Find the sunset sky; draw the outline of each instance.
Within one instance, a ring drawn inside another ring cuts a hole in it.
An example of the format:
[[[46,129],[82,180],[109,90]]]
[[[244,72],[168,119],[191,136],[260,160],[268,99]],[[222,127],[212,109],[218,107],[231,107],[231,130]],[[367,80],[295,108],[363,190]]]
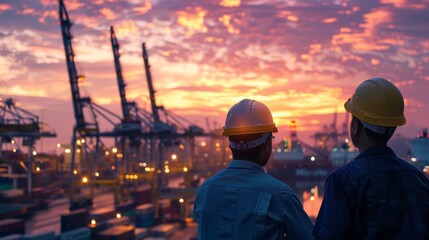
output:
[[[276,124],[280,126],[279,138],[288,134],[290,120],[297,120],[298,136],[310,144],[312,134],[333,121],[334,112],[338,112],[338,128],[345,118],[344,101],[351,96],[355,87],[363,80],[373,77],[385,77],[400,88],[405,98],[407,125],[398,129],[399,134],[412,137],[429,124],[429,0],[372,0],[338,1],[305,0],[70,0],[64,0],[70,19],[74,24],[71,30],[78,72],[86,76],[85,82],[80,84],[82,95],[91,97],[94,102],[120,114],[120,102],[110,39],[110,26],[114,26],[120,46],[121,61],[126,87],[127,99],[150,111],[150,102],[143,64],[141,44],[145,41],[149,55],[157,103],[199,125],[206,128],[205,116],[212,126],[222,127],[227,109],[242,98],[250,98],[262,101],[271,108]],[[40,116],[59,136],[51,142],[70,142],[74,120],[69,82],[59,21],[57,0],[0,0],[0,98],[12,97],[22,107]]]

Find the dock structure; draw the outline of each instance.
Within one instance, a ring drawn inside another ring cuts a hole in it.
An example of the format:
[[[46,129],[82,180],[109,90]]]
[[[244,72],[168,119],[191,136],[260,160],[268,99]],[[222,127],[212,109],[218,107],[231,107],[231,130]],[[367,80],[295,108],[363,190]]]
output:
[[[36,153],[34,143],[42,137],[56,137],[55,132],[44,129],[37,116],[18,107],[12,99],[1,99],[2,105],[0,112],[0,145],[8,144],[19,138],[23,138],[23,146],[28,146],[28,154],[14,148],[13,152],[1,151],[2,159],[7,158],[20,163],[18,168],[14,165],[0,163],[0,177],[13,179],[11,190],[3,191],[0,197],[9,203],[6,207],[2,205],[0,209],[8,209],[4,214],[0,211],[1,220],[18,218],[24,220],[24,228],[13,220],[7,220],[4,224],[16,224],[17,232],[0,232],[0,238],[14,233],[18,239],[58,239],[128,239],[132,236],[136,239],[144,239],[148,237],[173,239],[177,232],[181,236],[176,239],[194,238],[196,234],[196,227],[191,215],[194,196],[201,180],[207,178],[226,166],[229,156],[225,139],[221,137],[219,129],[207,132],[201,127],[157,104],[146,42],[141,45],[143,64],[152,112],[140,108],[136,102],[127,99],[125,82],[120,61],[120,45],[112,25],[110,29],[110,38],[122,112],[122,116],[94,102],[90,96],[83,96],[80,83],[87,77],[78,72],[72,40],[72,24],[64,0],[59,0],[59,20],[63,43],[75,123],[71,128],[72,136],[71,142],[57,145],[61,155]],[[28,180],[26,194],[21,189],[23,180]],[[102,129],[100,121],[109,125],[107,131]],[[16,171],[19,167],[28,172]],[[108,146],[107,142],[113,142],[113,146]],[[33,164],[37,154],[37,165]]]

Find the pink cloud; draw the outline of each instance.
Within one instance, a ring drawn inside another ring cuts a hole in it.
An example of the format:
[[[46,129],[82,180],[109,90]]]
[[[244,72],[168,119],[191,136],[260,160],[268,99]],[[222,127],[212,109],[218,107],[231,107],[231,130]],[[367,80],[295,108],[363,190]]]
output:
[[[109,20],[113,20],[116,19],[116,14],[111,10],[107,8],[104,8],[100,10],[100,12],[105,18]]]
[[[12,9],[11,5],[3,3],[0,3],[0,13],[4,11],[6,11]]]

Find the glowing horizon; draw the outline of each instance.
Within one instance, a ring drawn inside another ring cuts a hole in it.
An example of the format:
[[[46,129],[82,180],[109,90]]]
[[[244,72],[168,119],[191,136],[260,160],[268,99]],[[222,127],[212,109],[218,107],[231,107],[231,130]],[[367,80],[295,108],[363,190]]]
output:
[[[429,3],[422,1],[384,0],[368,2],[350,1],[319,3],[313,1],[207,0],[195,2],[183,1],[170,1],[64,0],[72,23],[73,46],[79,74],[87,76],[81,86],[82,94],[91,97],[94,102],[120,113],[120,104],[109,34],[110,26],[114,26],[120,46],[121,61],[128,100],[137,102],[140,107],[150,110],[141,50],[142,41],[146,43],[158,104],[205,127],[203,116],[207,116],[221,127],[228,108],[243,98],[252,98],[263,102],[271,108],[275,121],[283,130],[281,134],[285,135],[291,120],[297,120],[297,130],[309,134],[332,122],[334,113],[338,112],[338,124],[342,123],[344,111],[343,104],[360,82],[371,77],[385,77],[400,87],[405,99],[407,123],[399,132],[408,136],[414,136],[420,128],[428,127],[429,111],[429,68],[429,36],[426,21],[429,11]],[[0,2],[0,19],[3,25],[0,31],[0,71],[2,78],[1,97],[13,96],[27,109],[37,114],[43,109],[45,121],[55,129],[61,142],[69,141],[74,122],[69,83],[58,17],[58,1],[54,0]]]

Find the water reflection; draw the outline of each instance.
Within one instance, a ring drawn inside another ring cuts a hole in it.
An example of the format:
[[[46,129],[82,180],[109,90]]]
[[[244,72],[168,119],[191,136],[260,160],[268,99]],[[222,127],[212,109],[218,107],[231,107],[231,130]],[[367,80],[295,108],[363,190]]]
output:
[[[302,199],[303,207],[308,216],[314,221],[316,219],[322,203],[323,198],[324,197],[319,195],[319,188],[320,187],[316,186],[307,191],[303,191],[302,195]]]

